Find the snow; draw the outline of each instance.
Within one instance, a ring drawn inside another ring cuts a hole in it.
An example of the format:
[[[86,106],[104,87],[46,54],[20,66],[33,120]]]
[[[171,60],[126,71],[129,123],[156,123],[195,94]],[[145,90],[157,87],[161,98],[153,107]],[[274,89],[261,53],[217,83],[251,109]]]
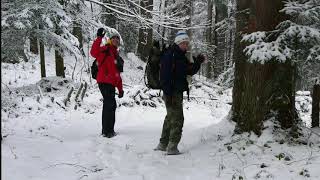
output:
[[[275,41],[269,42],[263,42],[266,38],[266,33],[264,32],[255,32],[250,34],[243,37],[242,41],[246,41],[253,42],[253,44],[248,45],[244,50],[244,51],[249,58],[249,62],[253,62],[255,61],[260,63],[263,64],[268,61],[269,61],[273,58],[274,58],[281,62],[285,62],[288,58],[291,58],[292,54],[292,53],[291,49],[286,46],[282,47],[279,38]]]
[[[2,179],[7,180],[76,180],[80,179],[95,180],[109,179],[118,180],[157,180],[164,179],[177,180],[200,179],[204,180],[215,179],[276,179],[280,180],[291,179],[308,179],[313,180],[320,179],[320,144],[319,139],[320,129],[306,130],[310,134],[307,145],[301,145],[287,142],[281,143],[285,138],[281,133],[273,134],[273,124],[269,121],[265,122],[266,129],[260,137],[251,134],[233,135],[235,123],[228,120],[232,99],[232,89],[225,89],[217,85],[204,82],[201,78],[196,77],[190,92],[191,101],[184,100],[184,112],[185,120],[182,137],[179,147],[182,154],[177,156],[168,156],[163,152],[153,151],[154,147],[158,144],[166,111],[160,97],[155,97],[159,92],[155,90],[148,90],[144,87],[143,76],[145,64],[132,53],[126,55],[123,75],[125,95],[123,99],[117,99],[118,105],[123,104],[117,108],[115,130],[120,134],[110,139],[100,136],[101,124],[102,97],[95,83],[89,81],[89,75],[85,73],[80,76],[80,68],[84,65],[79,62],[75,71],[75,79],[54,77],[54,67],[53,52],[46,52],[46,57],[48,81],[40,80],[40,73],[37,56],[33,61],[17,64],[2,64],[2,106],[1,111],[2,139]],[[82,102],[75,102],[73,92],[70,102],[65,106],[61,103],[72,86],[77,90],[84,80],[89,83],[89,88]],[[136,104],[133,95],[141,90],[139,100],[151,101],[150,97],[157,98],[156,108],[141,104]],[[300,113],[310,113],[310,102],[306,100],[309,94],[305,92],[300,92],[296,102],[302,102],[309,111]],[[65,64],[74,64],[74,57],[65,58]],[[72,67],[66,66],[67,77],[71,77]],[[122,103],[133,101],[133,106],[126,106]],[[46,87],[54,87],[51,92],[46,92]],[[305,115],[305,121],[310,123],[310,116]],[[39,86],[44,96],[40,98]]]

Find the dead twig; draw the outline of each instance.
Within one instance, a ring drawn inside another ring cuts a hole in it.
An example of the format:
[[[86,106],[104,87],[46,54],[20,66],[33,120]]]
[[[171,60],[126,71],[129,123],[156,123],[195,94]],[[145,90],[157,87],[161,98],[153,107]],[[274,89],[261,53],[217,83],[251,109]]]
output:
[[[9,94],[13,93],[12,92],[10,88],[9,89],[8,85],[2,82],[1,83],[6,86],[9,91]]]
[[[78,102],[78,98],[83,87],[83,83],[82,82],[77,92],[75,97],[75,101]]]
[[[57,104],[62,108],[65,110],[67,109],[59,103],[57,101],[56,104]]]
[[[18,158],[16,154],[14,153],[13,148],[9,145],[8,145],[10,150],[14,157],[14,159],[17,159]]]
[[[43,168],[43,170],[54,167],[62,165],[73,166],[74,167],[81,168],[94,173],[94,172],[98,172],[94,170],[93,170],[81,165],[72,163],[56,163],[58,164],[54,164],[47,167]]]
[[[65,106],[66,106],[68,101],[70,102],[70,98],[72,93],[74,89],[75,88],[71,87],[70,92],[69,90],[67,97],[63,100],[65,101],[63,101]]]
[[[316,133],[315,131],[310,128],[306,127],[302,127],[308,130],[313,134],[318,135],[316,136],[320,137],[320,134]]]
[[[88,86],[87,82],[85,82],[83,92],[82,90],[81,97],[81,101],[83,101],[84,96],[86,92]]]
[[[79,180],[85,177],[88,177],[88,175],[84,174],[86,175],[82,175],[79,179]]]
[[[43,99],[43,94],[41,89],[39,85],[36,87],[38,88],[41,99]]]
[[[43,136],[49,137],[57,140],[62,143],[63,141],[63,140],[55,136],[50,135],[46,134],[43,134]]]
[[[310,157],[309,155],[309,157],[298,160],[287,163],[286,164],[286,165],[290,165],[294,163],[306,160],[310,160],[311,159],[320,157],[320,155],[316,156],[314,156]]]

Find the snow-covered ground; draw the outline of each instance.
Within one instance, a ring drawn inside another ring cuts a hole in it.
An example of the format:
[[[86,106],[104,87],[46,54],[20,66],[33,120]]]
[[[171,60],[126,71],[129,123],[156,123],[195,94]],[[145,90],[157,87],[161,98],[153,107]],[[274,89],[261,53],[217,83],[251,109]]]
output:
[[[144,64],[133,54],[128,54],[126,58],[125,70],[123,74],[125,93],[125,98],[116,100],[120,106],[117,110],[115,130],[120,134],[110,139],[100,136],[101,128],[101,112],[102,108],[101,95],[94,82],[90,83],[88,74],[81,72],[81,68],[86,66],[79,60],[74,75],[74,80],[50,77],[45,80],[40,81],[40,73],[37,56],[33,61],[14,65],[2,63],[2,90],[1,127],[3,139],[1,143],[2,180],[103,180],[107,179],[120,180],[158,180],[162,179],[175,180],[254,179],[276,179],[280,180],[293,179],[309,179],[316,180],[320,179],[320,150],[319,129],[310,130],[306,128],[310,135],[307,139],[301,139],[302,144],[292,143],[287,143],[281,133],[273,134],[272,129],[273,123],[265,122],[268,127],[259,138],[254,135],[245,134],[241,135],[233,135],[234,123],[229,121],[227,117],[231,106],[231,89],[224,90],[217,85],[200,82],[194,83],[191,90],[191,102],[185,100],[184,107],[185,124],[183,130],[183,136],[178,148],[183,154],[176,156],[167,156],[164,152],[152,151],[159,141],[165,110],[161,98],[155,97],[158,91],[150,91],[144,87],[143,78],[143,72]],[[310,116],[309,101],[307,95],[302,93],[297,101],[304,121],[310,124]],[[76,102],[75,97],[80,85],[84,81],[88,82],[89,87],[82,101]],[[54,63],[52,53],[47,52],[47,76],[54,76]],[[72,56],[65,59],[67,65],[67,77],[71,77],[74,63]],[[69,101],[64,104],[64,100],[72,86],[74,90]]]

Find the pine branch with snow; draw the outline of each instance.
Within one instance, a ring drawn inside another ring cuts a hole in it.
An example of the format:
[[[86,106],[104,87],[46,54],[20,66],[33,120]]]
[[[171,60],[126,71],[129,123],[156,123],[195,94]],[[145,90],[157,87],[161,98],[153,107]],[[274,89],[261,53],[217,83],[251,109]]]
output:
[[[297,1],[287,1],[285,7],[282,11],[291,16],[293,20],[287,20],[279,24],[274,31],[266,32],[255,32],[244,36],[242,41],[252,43],[245,48],[245,53],[250,57],[249,60],[251,62],[255,61],[256,62],[264,63],[273,59],[283,62],[287,60],[292,60],[293,62],[297,62],[301,60],[308,60],[312,58],[316,59],[320,59],[320,52],[318,47],[320,43],[320,2],[318,1],[310,0],[304,3]],[[272,40],[275,36],[276,40]],[[296,57],[302,57],[299,59]]]
[[[243,50],[249,58],[249,62],[257,62],[263,64],[271,60],[276,60],[283,63],[284,62],[289,61],[298,67],[298,77],[304,82],[308,82],[299,88],[308,89],[314,83],[315,79],[319,79],[320,63],[320,2],[315,0],[302,1],[300,0],[286,2],[285,6],[281,11],[285,13],[291,17],[291,19],[282,22],[277,26],[275,30],[267,32],[255,32],[250,34],[244,35],[242,41],[250,44]]]

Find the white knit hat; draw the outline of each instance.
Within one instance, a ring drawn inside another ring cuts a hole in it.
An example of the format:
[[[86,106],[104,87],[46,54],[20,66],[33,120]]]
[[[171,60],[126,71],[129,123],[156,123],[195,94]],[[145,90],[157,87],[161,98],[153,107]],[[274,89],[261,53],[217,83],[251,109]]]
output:
[[[111,31],[109,35],[109,37],[110,39],[114,37],[119,37],[120,39],[120,37],[119,33],[115,31]]]
[[[181,43],[182,42],[186,42],[184,41],[189,42],[190,40],[188,34],[185,32],[187,31],[181,30],[177,32],[174,42],[176,43],[174,44],[178,44],[177,45]]]

